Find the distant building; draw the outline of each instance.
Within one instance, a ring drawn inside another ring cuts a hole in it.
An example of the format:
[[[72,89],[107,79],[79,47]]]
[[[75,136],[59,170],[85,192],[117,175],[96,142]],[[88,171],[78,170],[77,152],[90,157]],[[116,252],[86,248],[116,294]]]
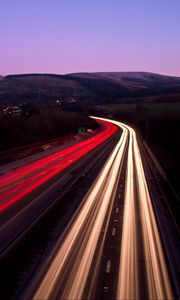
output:
[[[63,100],[61,99],[54,99],[56,100],[52,100],[49,104],[51,106],[60,106],[58,107],[62,106]]]
[[[2,116],[6,117],[8,116],[10,117],[17,116],[19,117],[21,115],[22,111],[21,107],[17,106],[9,105],[3,105],[0,110],[1,117]]]
[[[3,116],[7,116],[12,115],[12,111],[10,106],[8,105],[3,105],[3,107],[1,109],[1,113]]]
[[[57,106],[61,106],[62,104],[62,100],[57,99],[55,103],[56,103]]]
[[[22,112],[22,109],[18,106],[12,106],[11,111],[12,109],[12,114],[16,116],[20,116]]]
[[[73,98],[70,98],[65,101],[68,103],[72,103],[72,104],[77,102],[77,100]]]

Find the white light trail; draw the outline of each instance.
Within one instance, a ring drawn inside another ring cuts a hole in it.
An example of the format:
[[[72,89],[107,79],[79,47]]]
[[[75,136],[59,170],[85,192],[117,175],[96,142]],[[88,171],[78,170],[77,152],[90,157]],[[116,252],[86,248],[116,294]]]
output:
[[[124,130],[119,141],[113,151],[93,186],[84,201],[84,205],[80,208],[69,229],[66,236],[45,276],[39,286],[32,299],[49,299],[54,298],[54,292],[60,284],[68,265],[68,261],[73,258],[73,264],[61,298],[64,299],[81,299],[83,294],[88,275],[101,231],[102,226],[108,210],[111,215],[111,211],[114,197],[116,192],[117,180],[127,140],[127,130]],[[79,247],[77,255],[73,257],[73,250],[74,252],[80,238],[81,239],[81,243]]]
[[[117,299],[140,299],[140,289],[144,287],[139,275],[137,239],[139,233],[136,216],[137,215],[135,201],[138,202],[140,209],[140,222],[142,229],[142,239],[144,247],[144,253],[145,267],[147,279],[147,298],[160,300],[165,299],[173,299],[172,291],[159,233],[150,198],[144,172],[140,153],[135,133],[132,128],[122,123],[116,121],[99,118],[100,119],[111,122],[123,129],[121,137],[95,182],[69,226],[52,262],[34,294],[32,299],[49,299],[53,298],[62,299],[82,299],[85,287],[99,239],[102,228],[105,218],[109,219],[111,214],[117,188],[120,170],[125,152],[128,151],[125,187],[122,239],[121,244],[119,274],[117,293]],[[99,250],[98,262],[102,255],[104,239],[102,240]],[[113,230],[112,235],[116,235]]]

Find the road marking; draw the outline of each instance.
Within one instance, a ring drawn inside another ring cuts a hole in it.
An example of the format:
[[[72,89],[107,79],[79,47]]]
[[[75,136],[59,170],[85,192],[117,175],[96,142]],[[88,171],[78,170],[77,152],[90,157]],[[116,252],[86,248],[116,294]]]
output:
[[[116,211],[117,214],[119,212],[119,208],[117,206]]]
[[[118,198],[121,198],[121,194],[120,195],[119,193]]]
[[[110,273],[111,265],[111,261],[109,259],[107,262],[106,269],[106,273]]]
[[[104,288],[104,292],[108,292],[109,288],[110,287],[105,286]]]
[[[108,293],[109,289],[109,287],[104,287],[104,293]]]
[[[117,229],[113,227],[112,232],[112,236],[115,236],[116,230]]]
[[[118,219],[115,219],[114,222],[118,222]]]

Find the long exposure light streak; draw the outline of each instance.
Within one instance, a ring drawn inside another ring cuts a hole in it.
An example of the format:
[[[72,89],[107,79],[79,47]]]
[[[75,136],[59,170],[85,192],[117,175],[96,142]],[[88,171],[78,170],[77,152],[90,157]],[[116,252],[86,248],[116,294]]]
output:
[[[155,218],[147,185],[136,135],[135,131],[130,127],[120,122],[120,126],[128,129],[129,133],[129,149],[130,153],[133,152],[133,157],[129,154],[128,156],[126,180],[126,190],[124,218],[123,223],[123,228],[127,227],[128,233],[122,235],[120,267],[119,272],[119,282],[117,292],[117,299],[140,299],[140,289],[142,289],[142,282],[141,286],[138,277],[139,273],[137,261],[137,243],[136,238],[138,230],[137,227],[137,222],[135,222],[134,205],[135,196],[130,193],[132,190],[132,186],[128,183],[129,173],[131,170],[131,181],[134,181],[137,187],[137,199],[140,206],[141,224],[143,235],[143,243],[145,251],[145,265],[147,281],[148,299],[156,299],[160,300],[165,299],[173,299],[173,295],[168,272],[162,246]],[[129,212],[125,212],[127,207],[128,207]],[[124,275],[127,280],[124,280]]]
[[[135,190],[134,182],[133,177],[134,179],[133,158],[133,148],[132,131],[129,134],[129,143],[127,163],[126,179],[125,192],[124,206],[123,227],[122,233],[121,252],[120,263],[118,291],[118,299],[139,299],[139,278],[137,262],[137,244],[136,225],[135,200],[134,192]]]
[[[117,299],[141,299],[141,290],[147,285],[145,293],[147,299],[152,300],[173,299],[173,295],[166,263],[160,237],[157,226],[145,177],[139,148],[134,130],[125,124],[115,121],[110,120],[108,121],[120,127],[123,131],[120,139],[103,168],[75,215],[58,244],[51,263],[49,264],[35,289],[32,296],[33,299],[83,299],[83,297],[90,269],[94,261],[97,244],[102,238],[101,232],[103,223],[107,214],[111,215],[111,210],[120,170],[125,152],[128,151],[125,187],[122,238],[121,242],[119,272],[118,271]],[[138,234],[142,234],[143,251],[139,254],[137,244]],[[143,280],[139,273],[140,265],[144,260],[145,274]],[[137,209],[139,209],[140,222],[136,221]],[[142,230],[137,230],[139,225]],[[139,205],[134,205],[136,201]],[[102,255],[102,251],[98,252]]]
[[[36,299],[50,299],[55,297],[53,293],[56,289],[56,285],[61,286],[63,285],[63,295],[59,298],[66,299],[81,299],[84,291],[84,289],[98,240],[106,213],[112,199],[113,190],[116,184],[116,181],[120,165],[124,152],[126,141],[127,132],[124,131],[121,138],[97,179],[90,192],[84,201],[84,205],[79,210],[74,221],[71,225],[66,237],[59,249],[45,277],[39,287],[33,298]],[[70,271],[66,267],[73,259],[73,263],[66,286],[63,283],[63,277]],[[79,243],[78,252],[75,257],[73,253]]]
[[[83,156],[96,147],[115,133],[117,129],[117,127],[104,121],[99,121],[105,126],[103,131],[84,141],[53,154],[34,162],[0,177],[0,213],[6,209],[19,200],[47,181]]]
[[[135,164],[136,172],[138,180],[137,184],[138,186],[138,198],[140,203],[141,221],[143,232],[144,246],[145,250],[147,282],[148,286],[149,299],[173,299],[173,296],[167,268],[163,252],[161,241],[159,234],[157,225],[154,214],[150,197],[146,181],[139,149],[135,135],[135,132],[133,132],[134,140],[134,146]]]

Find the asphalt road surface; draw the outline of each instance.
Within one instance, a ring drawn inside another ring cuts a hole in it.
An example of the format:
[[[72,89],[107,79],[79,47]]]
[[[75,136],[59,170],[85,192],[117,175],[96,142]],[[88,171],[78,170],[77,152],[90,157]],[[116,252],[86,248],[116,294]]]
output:
[[[174,299],[171,277],[167,263],[158,226],[147,183],[135,131],[125,124],[115,121],[98,118],[104,122],[108,122],[122,129],[122,134],[101,171],[83,200],[54,249],[50,258],[39,273],[35,276],[31,285],[24,298],[29,299],[150,299]]]

